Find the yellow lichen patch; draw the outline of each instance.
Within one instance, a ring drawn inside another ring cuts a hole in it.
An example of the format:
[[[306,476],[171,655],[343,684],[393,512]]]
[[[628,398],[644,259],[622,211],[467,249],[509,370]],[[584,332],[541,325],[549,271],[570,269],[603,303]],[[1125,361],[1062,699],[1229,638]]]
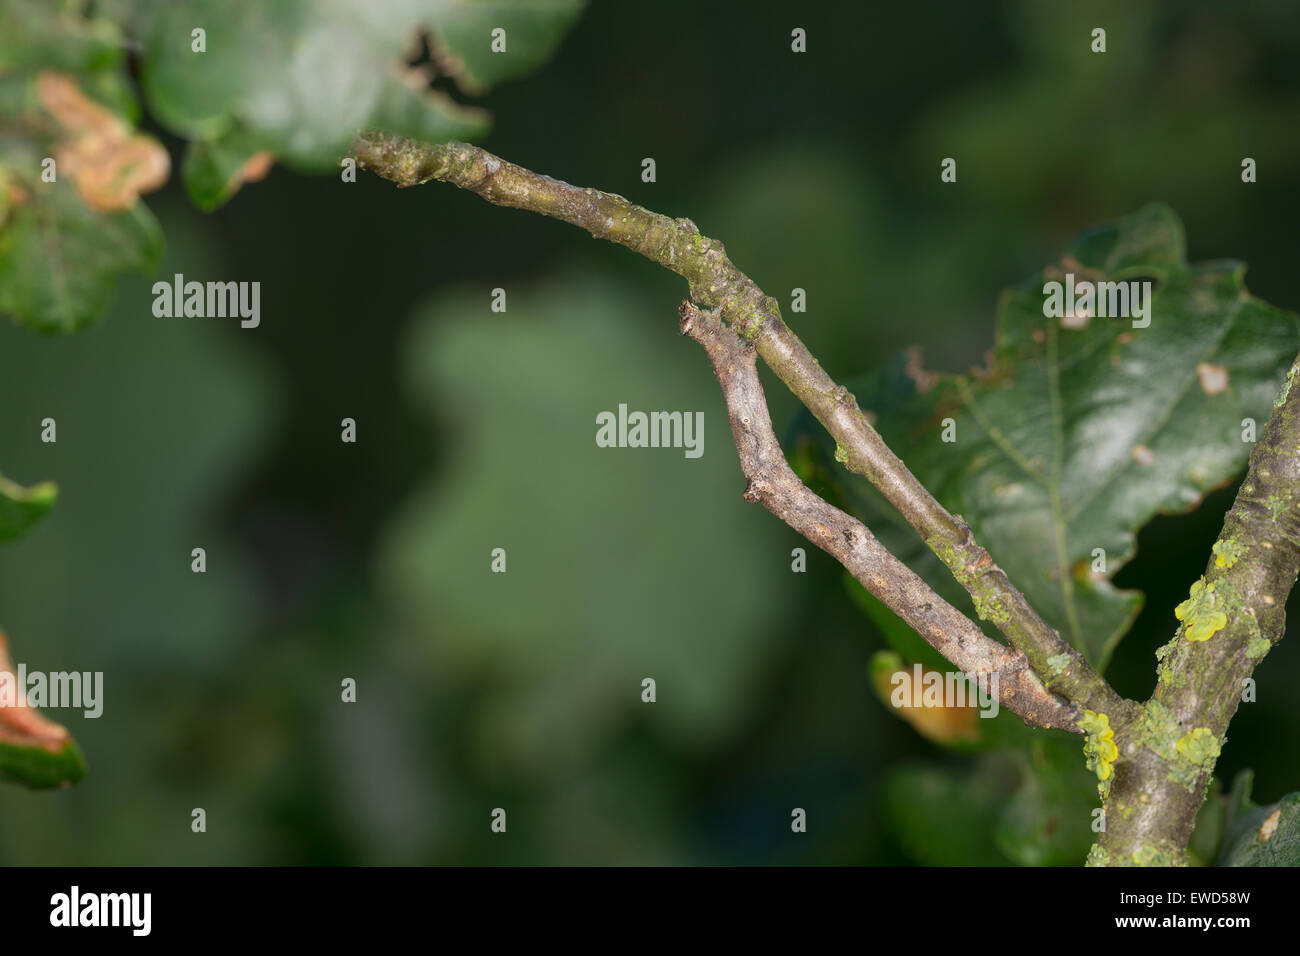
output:
[[[1218,739],[1208,727],[1197,728],[1181,737],[1178,741],[1176,747],[1179,754],[1196,764],[1203,764],[1208,760],[1216,760],[1220,753],[1220,745]]]
[[[1215,556],[1215,567],[1231,569],[1246,550],[1234,540],[1230,538],[1215,542],[1212,551]]]
[[[1184,623],[1187,641],[1198,642],[1209,640],[1212,635],[1226,626],[1228,616],[1219,608],[1220,602],[1214,591],[1214,583],[1208,583],[1202,577],[1191,586],[1189,599],[1175,607],[1175,617]]]
[[[1086,710],[1077,724],[1088,734],[1083,747],[1088,769],[1095,772],[1099,781],[1099,792],[1104,799],[1109,791],[1110,781],[1114,772],[1114,764],[1118,757],[1118,749],[1114,739],[1114,734],[1106,714]]]

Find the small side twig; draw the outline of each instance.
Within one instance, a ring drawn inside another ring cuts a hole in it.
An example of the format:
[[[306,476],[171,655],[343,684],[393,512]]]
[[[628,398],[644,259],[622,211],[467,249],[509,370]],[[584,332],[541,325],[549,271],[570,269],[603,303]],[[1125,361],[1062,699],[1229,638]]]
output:
[[[864,586],[958,668],[979,675],[996,674],[1000,705],[1020,715],[1029,725],[1077,731],[1078,709],[1050,694],[1029,667],[1025,654],[991,640],[968,618],[945,601],[918,576],[896,558],[857,519],[834,507],[806,487],[788,465],[772,426],[770,415],[756,367],[757,350],[724,327],[717,312],[702,310],[688,301],[680,306],[681,331],[705,349],[724,394],[740,464],[747,481],[745,500],[758,503],[839,562]]]

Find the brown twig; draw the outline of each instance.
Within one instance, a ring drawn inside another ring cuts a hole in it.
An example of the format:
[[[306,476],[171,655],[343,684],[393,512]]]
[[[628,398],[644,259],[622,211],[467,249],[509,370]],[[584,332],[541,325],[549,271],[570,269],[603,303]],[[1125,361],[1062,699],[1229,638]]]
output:
[[[457,185],[496,205],[529,210],[576,225],[598,238],[624,245],[688,279],[692,300],[718,310],[722,320],[754,349],[839,443],[846,464],[876,486],[923,538],[1053,693],[1087,708],[1126,713],[1130,707],[1028,603],[960,518],[947,512],[883,442],[846,388],[835,383],[781,318],[778,305],[730,261],[721,242],[704,236],[690,219],[673,219],[640,207],[617,195],[571,185],[507,162],[479,148],[464,143],[426,144],[383,132],[364,131],[352,145],[357,164],[405,187],[437,179]]]
[[[790,468],[777,439],[756,367],[757,350],[724,327],[717,311],[705,311],[686,301],[680,307],[680,330],[703,347],[713,367],[725,399],[740,464],[747,481],[745,500],[756,502],[841,563],[863,585],[960,670],[983,677],[996,673],[999,702],[1031,725],[1077,731],[1078,710],[1049,693],[1034,674],[1023,654],[991,640],[968,618],[941,598],[917,575],[885,549],[860,521],[832,506],[807,488]]]

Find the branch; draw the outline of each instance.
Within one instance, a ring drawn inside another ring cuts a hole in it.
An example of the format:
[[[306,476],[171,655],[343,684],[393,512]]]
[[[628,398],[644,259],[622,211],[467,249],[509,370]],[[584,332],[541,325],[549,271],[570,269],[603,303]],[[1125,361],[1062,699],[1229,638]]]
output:
[[[1107,828],[1090,856],[1090,863],[1185,863],[1184,853],[1229,724],[1242,699],[1243,686],[1259,662],[1285,634],[1285,604],[1300,572],[1300,388],[1291,387],[1300,370],[1299,356],[1251,457],[1248,470],[1202,577],[1175,613],[1183,623],[1170,643],[1159,651],[1159,679],[1153,696],[1130,720],[1122,720],[1113,729],[1119,752],[1106,809]]]
[[[848,468],[866,477],[892,503],[973,597],[976,606],[1024,656],[1049,690],[1087,708],[1125,714],[1130,708],[1069,644],[1035,612],[959,517],[949,514],[896,457],[869,423],[847,389],[835,383],[781,318],[778,304],[729,261],[721,242],[702,236],[693,222],[656,214],[614,194],[576,187],[504,161],[479,148],[461,143],[428,145],[387,133],[368,131],[359,134],[352,148],[357,164],[405,187],[435,180],[450,182],[498,205],[529,210],[579,226],[595,237],[623,245],[685,277],[693,300],[718,310],[722,320],[750,345],[839,443]]]
[[[981,678],[996,673],[999,703],[1032,725],[1077,731],[1078,712],[1048,692],[1029,667],[1024,655],[989,638],[972,621],[941,598],[918,576],[886,549],[860,521],[825,502],[802,483],[788,464],[774,432],[764,393],[756,370],[756,348],[724,328],[717,312],[701,310],[688,301],[680,306],[680,330],[705,349],[725,397],[733,436],[746,482],[745,499],[759,504],[841,563],[865,587],[957,667]]]

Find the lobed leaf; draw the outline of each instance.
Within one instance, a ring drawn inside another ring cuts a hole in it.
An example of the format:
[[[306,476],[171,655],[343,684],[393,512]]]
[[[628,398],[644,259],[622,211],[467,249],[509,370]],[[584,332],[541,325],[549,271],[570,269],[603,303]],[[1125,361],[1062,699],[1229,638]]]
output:
[[[139,194],[160,186],[168,174],[168,154],[156,140],[133,131],[138,110],[125,69],[126,42],[117,24],[104,19],[87,18],[74,5],[14,0],[0,8],[0,310],[28,327],[47,332],[70,332],[96,320],[112,298],[119,273],[156,268],[163,240],[153,216],[138,201]]]
[[[1298,317],[1250,296],[1243,281],[1245,266],[1232,260],[1190,265],[1185,261],[1182,225],[1170,208],[1157,204],[1080,236],[1061,259],[1002,297],[995,343],[986,367],[961,376],[926,372],[913,352],[849,386],[884,438],[947,509],[964,517],[980,541],[1044,618],[1101,670],[1142,606],[1142,593],[1114,588],[1112,577],[1135,553],[1137,531],[1156,514],[1186,512],[1241,471],[1253,446],[1242,438],[1245,418],[1262,426],[1300,341]],[[946,598],[969,608],[969,602],[950,574],[872,489],[832,465],[832,445],[805,417],[799,425],[795,459],[806,479],[825,483]],[[1150,325],[1086,314],[1044,317],[1044,285],[1069,273],[1090,281],[1151,281]],[[955,430],[955,442],[942,440],[946,419]]]

